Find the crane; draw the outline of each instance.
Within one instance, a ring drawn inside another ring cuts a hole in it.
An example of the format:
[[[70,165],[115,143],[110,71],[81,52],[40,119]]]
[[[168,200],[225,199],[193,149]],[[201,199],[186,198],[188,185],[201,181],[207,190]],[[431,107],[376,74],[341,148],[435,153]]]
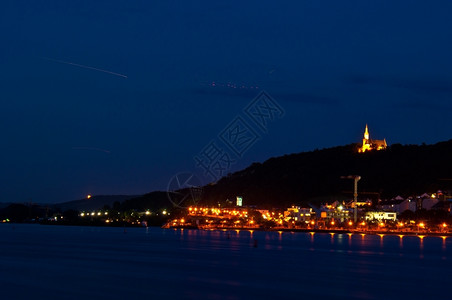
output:
[[[357,197],[358,195],[357,190],[358,182],[361,178],[361,176],[357,175],[350,175],[346,176],[342,176],[339,178],[344,179],[353,179],[354,181],[354,222],[356,225],[357,221]]]

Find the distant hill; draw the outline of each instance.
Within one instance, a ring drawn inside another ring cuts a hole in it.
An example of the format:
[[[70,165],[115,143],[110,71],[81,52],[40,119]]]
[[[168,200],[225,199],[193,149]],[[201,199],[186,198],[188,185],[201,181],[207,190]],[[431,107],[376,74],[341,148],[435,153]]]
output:
[[[263,207],[285,207],[295,204],[301,204],[339,201],[352,199],[353,181],[349,179],[341,179],[340,176],[359,175],[363,178],[358,183],[359,198],[382,199],[394,197],[398,195],[404,196],[417,195],[427,192],[436,192],[437,190],[452,191],[452,140],[431,145],[406,145],[396,144],[389,146],[386,150],[357,153],[358,144],[353,144],[271,158],[263,163],[255,163],[245,169],[226,176],[216,183],[205,186],[201,198],[197,198],[198,204],[213,205],[235,203],[237,196],[242,196],[245,205],[257,205]],[[122,210],[136,209],[141,210],[149,209],[156,210],[173,207],[175,203],[179,203],[182,199],[174,199],[175,194],[171,194],[171,201],[166,192],[156,191],[140,196],[95,196],[90,199],[77,200],[56,205],[63,211],[68,209],[85,210],[99,209],[106,205],[112,207],[114,202],[120,201]],[[182,206],[190,205],[191,197],[187,197]],[[181,191],[179,197],[183,197],[190,191]]]
[[[355,144],[283,156],[269,159],[263,163],[255,163],[243,170],[223,178],[215,184],[204,187],[203,202],[212,205],[223,204],[227,198],[235,203],[236,196],[242,196],[245,204],[279,207],[310,202],[321,202],[352,198],[353,180],[339,178],[345,175],[359,175],[363,178],[358,182],[358,188],[361,198],[390,198],[400,194],[404,196],[414,195],[426,192],[435,192],[439,189],[444,190],[452,190],[452,181],[446,179],[452,179],[452,140],[431,145],[405,145],[395,144],[382,151],[372,151],[364,153],[357,153],[357,145]]]
[[[159,191],[155,191],[150,193],[137,197],[129,199],[125,201],[121,204],[121,209],[126,210],[135,209],[143,211],[148,209],[155,212],[162,209],[168,209],[173,207],[173,205],[169,199],[167,192]]]
[[[102,195],[98,196],[94,196],[89,199],[85,199],[77,200],[56,204],[55,203],[55,208],[62,210],[60,211],[65,211],[71,209],[81,211],[86,210],[93,210],[102,209],[106,205],[112,207],[115,201],[116,202],[122,203],[127,200],[138,197],[133,195]]]

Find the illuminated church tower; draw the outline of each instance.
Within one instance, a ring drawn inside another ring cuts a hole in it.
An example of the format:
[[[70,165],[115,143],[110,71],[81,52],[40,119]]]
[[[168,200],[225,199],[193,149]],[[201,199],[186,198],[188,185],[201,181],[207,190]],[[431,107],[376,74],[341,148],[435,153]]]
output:
[[[370,137],[367,124],[366,125],[366,126],[362,143],[362,147],[359,148],[359,152],[362,153],[371,150],[381,150],[386,149],[387,145],[387,144],[385,139],[381,140],[371,140]]]

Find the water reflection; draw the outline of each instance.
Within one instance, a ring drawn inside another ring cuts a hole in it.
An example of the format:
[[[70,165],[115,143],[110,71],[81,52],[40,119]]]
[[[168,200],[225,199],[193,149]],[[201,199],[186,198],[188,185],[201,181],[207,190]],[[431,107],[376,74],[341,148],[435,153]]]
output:
[[[380,237],[380,247],[383,248],[383,242],[384,234],[378,234]]]
[[[179,238],[181,242],[191,248],[198,247],[195,245],[205,245],[205,247],[216,247],[220,249],[238,250],[245,245],[249,248],[256,248],[271,251],[283,251],[294,246],[311,252],[326,251],[336,253],[349,253],[353,255],[377,255],[381,256],[394,255],[400,257],[414,256],[421,260],[436,251],[439,259],[447,259],[448,243],[449,239],[445,236],[436,236],[395,234],[343,233],[332,232],[328,233],[310,232],[291,232],[277,231],[271,232],[267,231],[245,230],[203,230],[179,229],[170,231]],[[148,236],[153,232],[149,229]]]
[[[2,247],[3,267],[11,272],[1,280],[6,281],[5,287],[12,286],[11,295],[21,290],[38,291],[38,298],[45,298],[49,290],[56,290],[72,299],[96,297],[102,293],[103,298],[115,299],[126,298],[204,298],[219,299],[276,298],[282,295],[286,298],[314,299],[446,299],[450,296],[448,281],[452,251],[451,239],[444,236],[386,235],[366,234],[293,233],[253,231],[253,238],[248,230],[215,231],[181,230],[150,228],[148,232],[140,228],[128,228],[127,234],[122,234],[122,228],[100,228],[96,230],[47,226],[33,227],[18,224],[15,232],[9,227],[0,228]],[[30,275],[40,269],[50,270],[30,279]],[[90,273],[90,280],[86,280],[86,270],[97,270]],[[34,296],[21,297],[15,296],[2,298],[26,299]],[[258,248],[253,247],[253,239],[258,239]],[[18,281],[24,289],[16,289]],[[300,281],[305,288],[300,289]],[[105,287],[100,292],[99,285]],[[383,239],[383,248],[379,247]]]

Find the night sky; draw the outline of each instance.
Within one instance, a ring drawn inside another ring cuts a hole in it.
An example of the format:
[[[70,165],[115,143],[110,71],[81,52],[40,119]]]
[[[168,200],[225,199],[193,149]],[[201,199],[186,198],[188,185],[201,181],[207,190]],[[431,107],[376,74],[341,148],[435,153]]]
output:
[[[397,143],[406,144],[434,143],[452,138],[452,31],[452,1],[335,1],[174,1],[47,1],[7,0],[0,3],[0,130],[0,202],[60,202],[83,198],[88,194],[137,194],[166,189],[170,178],[180,172],[195,172],[204,185],[213,179],[198,166],[195,157],[199,157],[213,145],[233,161],[224,172],[232,172],[274,156],[360,142],[365,125],[369,124],[371,138],[386,138],[389,144]],[[263,90],[271,96],[270,104],[281,109],[270,116],[263,129],[246,112],[247,106],[262,103],[256,98]],[[236,153],[224,144],[225,130],[236,125],[237,121],[251,128],[247,136],[239,140],[243,151]]]

